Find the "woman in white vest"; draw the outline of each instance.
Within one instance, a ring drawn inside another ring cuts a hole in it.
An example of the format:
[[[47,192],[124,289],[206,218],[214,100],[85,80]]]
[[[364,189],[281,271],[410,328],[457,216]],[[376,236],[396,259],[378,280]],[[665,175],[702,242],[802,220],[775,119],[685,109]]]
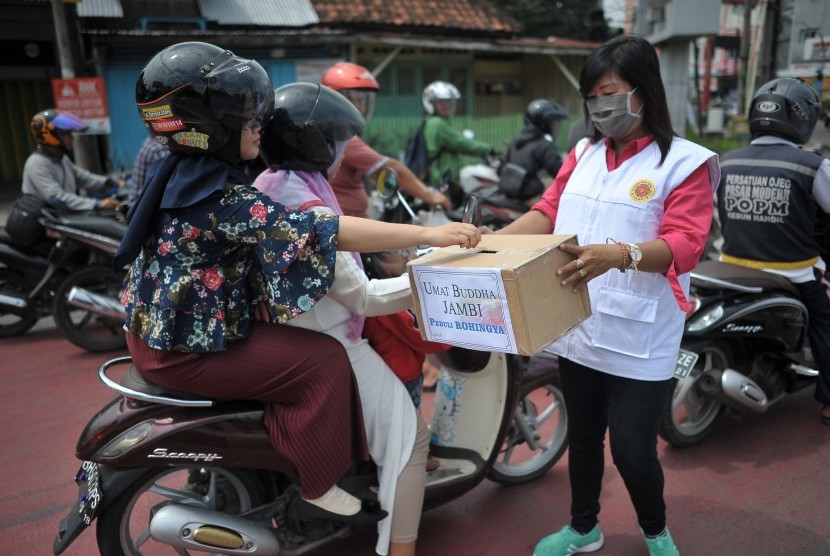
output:
[[[590,54],[580,74],[580,91],[585,101],[586,118],[593,123],[597,133],[579,143],[569,155],[551,186],[534,209],[500,232],[518,234],[577,233],[580,246],[561,247],[576,258],[556,271],[563,285],[577,289],[588,288],[593,313],[579,327],[547,348],[559,356],[562,382],[569,421],[569,472],[571,487],[571,524],[537,543],[534,556],[554,556],[598,550],[605,542],[599,526],[600,496],[604,466],[604,438],[609,431],[612,457],[629,493],[651,556],[679,554],[666,526],[663,471],[657,456],[657,436],[661,414],[674,372],[688,301],[689,274],[702,255],[713,212],[713,194],[719,180],[717,155],[673,134],[656,51],[646,40],[635,36],[620,36],[609,41]]]

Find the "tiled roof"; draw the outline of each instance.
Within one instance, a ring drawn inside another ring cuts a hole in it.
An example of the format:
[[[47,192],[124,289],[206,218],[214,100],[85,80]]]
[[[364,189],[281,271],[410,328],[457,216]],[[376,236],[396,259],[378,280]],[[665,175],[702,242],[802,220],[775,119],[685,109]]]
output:
[[[514,20],[485,0],[310,0],[323,24],[333,25],[342,24],[363,24],[375,26],[416,27],[439,28],[494,33],[515,33],[521,31],[521,24]]]

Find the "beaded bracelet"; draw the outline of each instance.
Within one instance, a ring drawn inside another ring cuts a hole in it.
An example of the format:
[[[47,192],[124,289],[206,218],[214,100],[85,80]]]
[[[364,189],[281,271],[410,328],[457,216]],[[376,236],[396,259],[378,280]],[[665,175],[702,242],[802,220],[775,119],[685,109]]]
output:
[[[607,245],[612,243],[620,246],[623,252],[623,258],[622,263],[618,270],[623,273],[632,266],[633,261],[631,258],[631,248],[629,244],[617,241],[612,238],[608,237],[606,240]],[[635,271],[639,271],[638,270],[635,262],[634,267]]]

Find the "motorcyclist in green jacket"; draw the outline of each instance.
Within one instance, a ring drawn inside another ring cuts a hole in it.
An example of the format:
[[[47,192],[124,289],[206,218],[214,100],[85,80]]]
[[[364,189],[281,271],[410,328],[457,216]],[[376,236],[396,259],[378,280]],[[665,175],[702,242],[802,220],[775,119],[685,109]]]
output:
[[[490,146],[466,137],[462,132],[452,127],[449,120],[454,114],[460,94],[455,86],[447,82],[435,81],[425,87],[422,97],[422,103],[427,118],[425,122],[424,135],[428,153],[431,162],[428,179],[429,183],[434,186],[441,186],[445,171],[450,170],[453,181],[458,181],[461,165],[461,155],[483,156],[496,154],[495,150]]]

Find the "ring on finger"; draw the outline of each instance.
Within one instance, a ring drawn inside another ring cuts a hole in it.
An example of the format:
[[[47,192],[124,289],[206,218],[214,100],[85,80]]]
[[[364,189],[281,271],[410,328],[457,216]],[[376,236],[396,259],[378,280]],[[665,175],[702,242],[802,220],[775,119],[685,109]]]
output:
[[[585,263],[582,259],[578,258],[577,260],[576,258],[576,265],[577,269],[581,269],[584,268],[585,264]]]
[[[581,278],[585,278],[587,274],[587,272],[583,269],[579,269],[578,273]]]

